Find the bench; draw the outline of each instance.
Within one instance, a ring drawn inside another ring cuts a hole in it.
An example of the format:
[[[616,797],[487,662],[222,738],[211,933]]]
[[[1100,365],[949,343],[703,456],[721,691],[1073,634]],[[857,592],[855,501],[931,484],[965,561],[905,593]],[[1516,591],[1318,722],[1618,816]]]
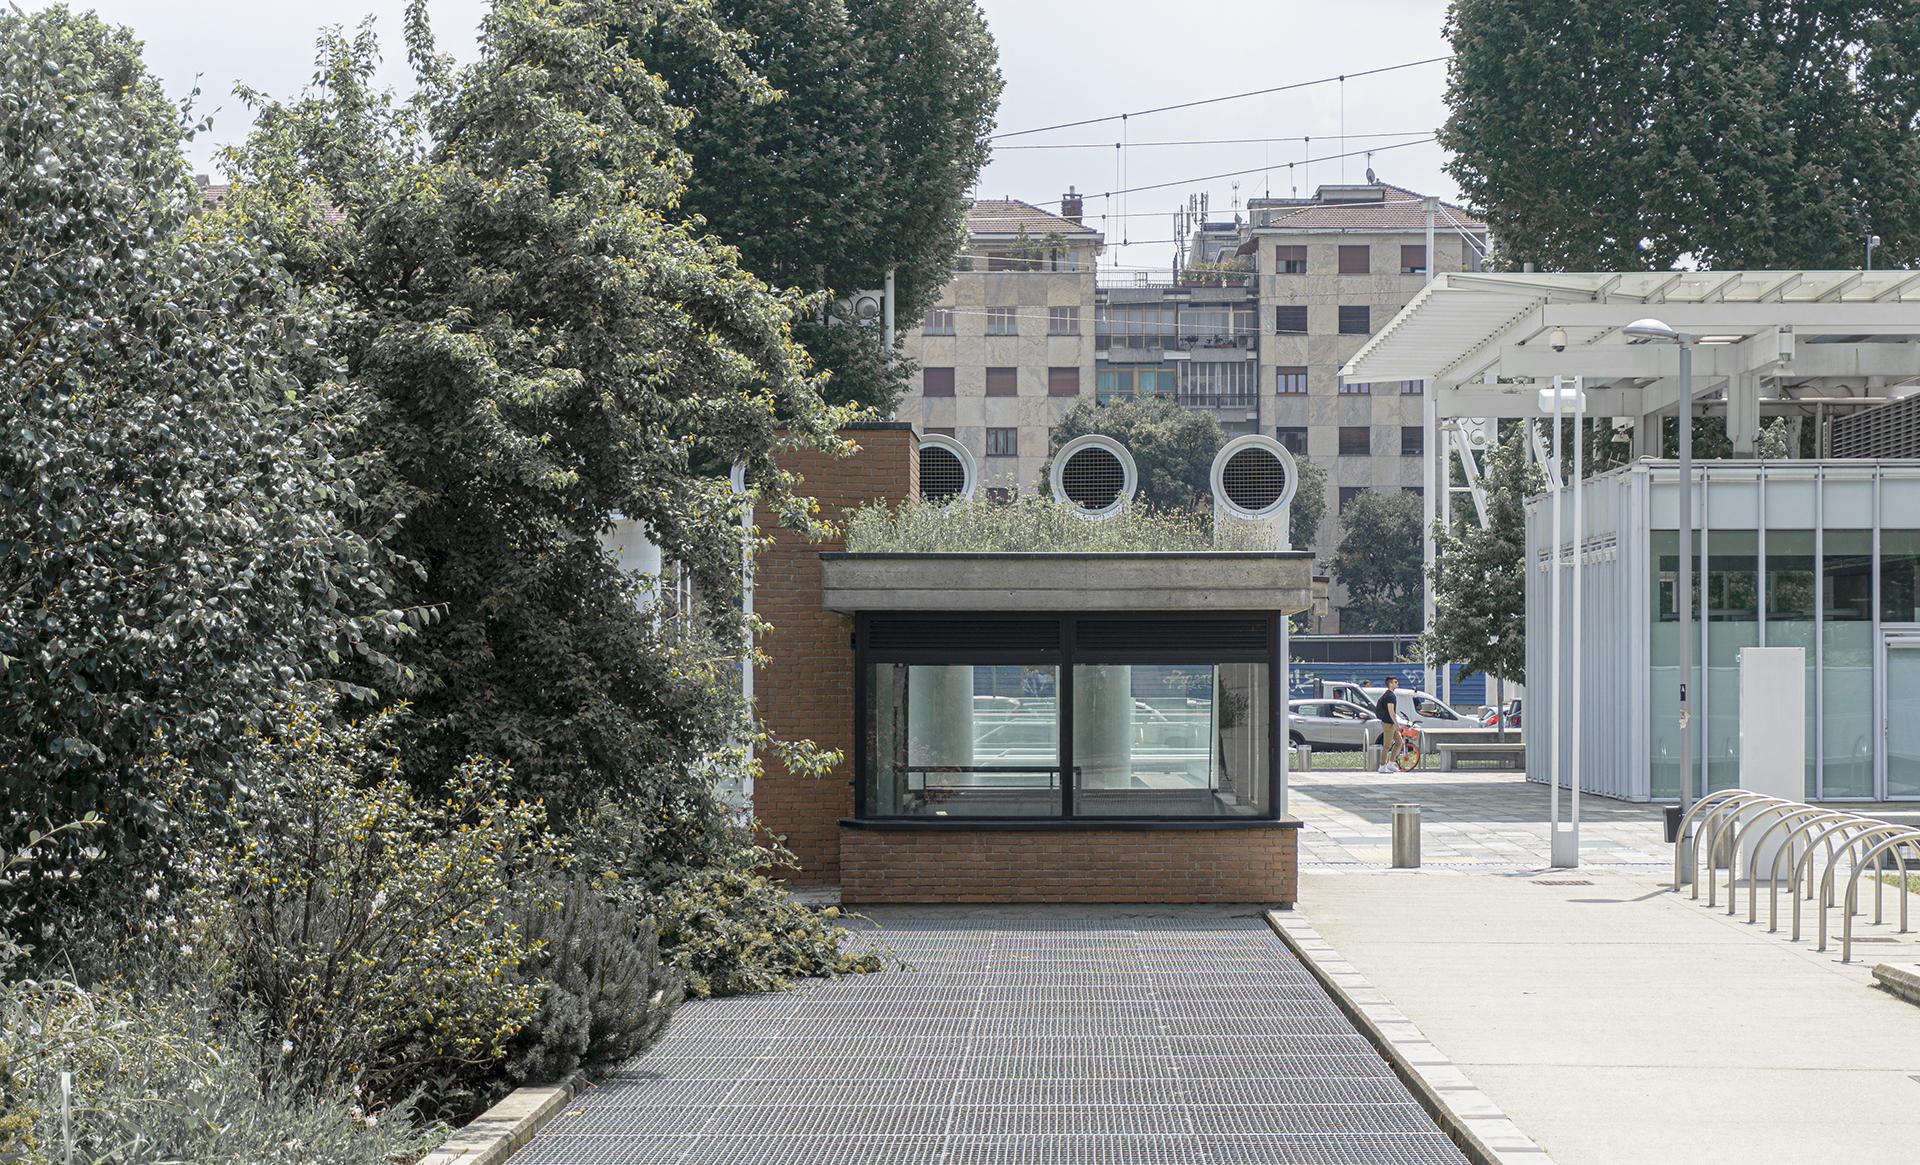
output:
[[[1525,743],[1518,741],[1511,742],[1483,741],[1472,742],[1452,741],[1436,743],[1433,748],[1439,759],[1439,770],[1444,771],[1455,771],[1460,760],[1493,760],[1501,762],[1503,767],[1524,769]]]

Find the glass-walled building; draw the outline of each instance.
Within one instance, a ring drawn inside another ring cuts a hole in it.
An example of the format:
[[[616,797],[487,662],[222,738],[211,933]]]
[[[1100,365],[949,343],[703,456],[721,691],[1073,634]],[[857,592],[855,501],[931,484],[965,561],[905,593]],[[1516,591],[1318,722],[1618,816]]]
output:
[[[1811,800],[1920,800],[1920,461],[1712,461],[1694,465],[1695,549],[1693,721],[1696,791],[1739,785],[1740,650],[1746,647],[1796,647],[1805,651],[1805,794]],[[1678,468],[1671,461],[1643,461],[1586,482],[1584,534],[1574,537],[1571,492],[1562,495],[1562,563],[1584,556],[1580,774],[1588,791],[1640,800],[1678,798],[1680,790]],[[1552,501],[1542,496],[1528,506],[1528,769],[1538,777],[1547,773],[1550,723]],[[1572,571],[1561,566],[1561,691],[1571,696]],[[1570,697],[1561,716],[1562,772],[1571,771]]]

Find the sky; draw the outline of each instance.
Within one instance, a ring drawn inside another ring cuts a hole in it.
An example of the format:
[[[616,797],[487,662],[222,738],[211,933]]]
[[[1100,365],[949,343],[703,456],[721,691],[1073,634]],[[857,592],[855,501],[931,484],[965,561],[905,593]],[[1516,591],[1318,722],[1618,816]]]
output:
[[[1107,235],[1104,264],[1163,269],[1174,253],[1174,213],[1194,194],[1208,195],[1211,220],[1231,218],[1236,199],[1309,193],[1322,182],[1361,181],[1370,161],[1380,180],[1453,199],[1458,193],[1438,144],[1423,142],[1444,118],[1444,62],[1195,107],[1001,139],[976,189],[980,197],[1018,197],[1053,209],[1070,184],[1086,195],[1087,221]],[[997,43],[1005,82],[997,132],[1005,133],[1351,74],[1445,55],[1444,0],[1212,0],[1192,8],[1162,0],[980,0]],[[381,80],[402,88],[410,81],[399,36],[404,0],[312,0],[304,5],[244,0],[71,0],[113,22],[132,26],[145,42],[148,65],[177,97],[200,85],[199,110],[214,114],[214,128],[189,147],[199,170],[217,173],[216,149],[245,135],[249,117],[231,91],[237,81],[280,96],[296,93],[312,76],[314,34],[325,24],[353,25],[372,15],[389,49]],[[463,60],[473,56],[474,32],[487,0],[433,0],[430,10],[441,47]],[[1375,156],[1303,163],[1370,148]],[[1256,171],[1236,178],[1189,180],[1243,169]],[[1163,184],[1161,189],[1108,196],[1108,192]]]

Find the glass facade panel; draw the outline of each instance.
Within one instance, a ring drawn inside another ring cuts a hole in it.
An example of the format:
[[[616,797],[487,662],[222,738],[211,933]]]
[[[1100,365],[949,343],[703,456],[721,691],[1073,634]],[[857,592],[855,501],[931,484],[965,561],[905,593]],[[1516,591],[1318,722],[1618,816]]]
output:
[[[1061,815],[1058,669],[1054,666],[918,665],[883,663],[872,665],[868,673],[867,746],[868,767],[867,812],[878,816],[967,817],[1041,817]]]
[[[1890,646],[1886,654],[1887,666],[1886,719],[1887,793],[1889,799],[1920,799],[1920,648],[1909,641],[1907,646]]]
[[[1078,664],[1073,671],[1074,812],[1076,816],[1172,817],[1263,816],[1270,812],[1270,701],[1267,664],[1192,664]]]
[[[1756,531],[1713,531],[1709,535],[1705,578],[1707,613],[1706,757],[1709,789],[1733,788],[1739,784],[1739,649],[1759,645],[1758,578],[1758,537]]]
[[[1906,530],[1881,530],[1881,619],[1883,623],[1920,624],[1920,568],[1920,531]]]
[[[1816,796],[1817,767],[1815,757],[1817,701],[1815,696],[1818,680],[1815,632],[1815,534],[1809,530],[1768,530],[1766,546],[1766,636],[1768,647],[1802,647],[1806,664],[1805,693],[1806,797]]]
[[[1824,685],[1822,713],[1823,794],[1829,798],[1867,798],[1874,794],[1874,706],[1871,532],[1866,530],[1826,530],[1820,595],[1824,621],[1823,640]]]
[[[1650,539],[1654,600],[1649,650],[1650,668],[1650,792],[1654,798],[1672,799],[1680,797],[1680,731],[1677,719],[1680,681],[1678,608],[1676,604],[1679,536],[1676,530],[1652,531]],[[1693,677],[1696,710],[1698,706],[1698,654],[1696,650]],[[1696,590],[1694,616],[1699,619],[1698,594]],[[1699,721],[1696,717],[1694,733],[1697,747]]]

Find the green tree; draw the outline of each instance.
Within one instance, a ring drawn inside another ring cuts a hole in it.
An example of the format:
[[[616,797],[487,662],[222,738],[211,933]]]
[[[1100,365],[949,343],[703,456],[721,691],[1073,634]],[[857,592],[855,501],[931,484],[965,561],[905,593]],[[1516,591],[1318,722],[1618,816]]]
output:
[[[0,720],[0,851],[21,848],[21,835],[101,810],[106,824],[84,837],[110,851],[96,884],[124,885],[165,859],[165,837],[151,779],[160,753],[190,767],[216,810],[226,799],[231,739],[258,720],[265,702],[318,675],[321,655],[378,657],[395,628],[370,545],[335,515],[359,504],[352,467],[330,449],[354,403],[351,389],[308,380],[311,347],[327,320],[261,244],[205,229],[180,143],[188,128],[144,66],[130,33],[60,7],[0,18],[0,260],[0,474],[0,674],[7,712]]]
[[[1346,633],[1371,634],[1414,632],[1421,628],[1423,595],[1422,532],[1423,513],[1421,499],[1412,493],[1366,491],[1345,506],[1338,517],[1346,530],[1335,557],[1332,571],[1347,591],[1347,601],[1341,609],[1341,630]]]
[[[897,266],[898,320],[917,321],[947,283],[964,236],[965,197],[988,157],[988,140],[1002,87],[994,43],[974,0],[717,0],[711,7],[715,20],[739,33],[732,40],[741,60],[776,91],[743,86],[713,66],[709,29],[691,22],[652,19],[657,0],[626,0],[636,16],[629,35],[633,53],[666,81],[669,100],[693,116],[675,135],[692,166],[681,205],[741,250],[742,265],[776,285],[828,291],[836,298],[881,285],[888,266]],[[830,375],[830,396],[890,411],[906,384],[908,365],[881,352],[877,327],[857,327],[834,309],[797,320],[794,334]]]
[[[1101,405],[1092,398],[1082,398],[1050,431],[1050,454],[1059,450],[1065,443],[1082,435],[1099,434],[1114,438],[1129,450],[1138,468],[1138,497],[1162,508],[1203,509],[1211,505],[1210,473],[1213,460],[1226,438],[1221,425],[1210,415],[1163,398],[1146,398]],[[1042,482],[1051,469],[1051,457],[1042,470]]]
[[[369,87],[377,50],[371,32],[323,38],[315,87],[291,104],[250,95],[259,112],[256,134],[236,158],[235,228],[262,235],[339,304],[340,319],[323,340],[370,405],[354,439],[373,459],[378,495],[361,520],[392,531],[393,549],[416,569],[402,578],[406,602],[438,604],[445,616],[407,647],[408,680],[388,689],[413,701],[400,755],[415,781],[432,785],[476,752],[510,762],[519,789],[544,796],[562,827],[609,794],[629,809],[633,846],[660,880],[706,864],[717,841],[736,837],[710,786],[737,733],[738,543],[725,467],[739,462],[763,500],[801,530],[813,519],[773,457],[790,442],[833,448],[841,413],[823,406],[818,379],[789,329],[808,302],[770,289],[742,267],[739,254],[677,211],[689,162],[672,140],[688,119],[634,48],[661,22],[712,48],[709,67],[753,96],[766,94],[698,3],[623,4],[608,0],[499,0],[483,23],[478,62],[457,72],[435,52],[419,2],[408,11],[408,51],[421,75],[420,97],[404,105]],[[709,597],[694,620],[652,619],[597,538],[620,515],[638,521]]]
[[[1449,167],[1470,203],[1483,209],[1509,263],[1532,261],[1547,271],[1668,268],[1687,256],[1715,268],[1858,267],[1868,229],[1883,237],[1883,259],[1891,266],[1920,260],[1920,255],[1920,25],[1908,0],[1655,0],[1595,0],[1573,5],[1545,5],[1529,0],[1454,0],[1445,26],[1454,54],[1443,143],[1455,155]]]
[[[1525,501],[1544,488],[1544,476],[1528,455],[1524,425],[1512,425],[1509,434],[1488,456],[1482,480],[1489,524],[1483,529],[1471,517],[1459,532],[1440,536],[1439,556],[1432,573],[1436,594],[1436,611],[1433,629],[1421,642],[1421,657],[1436,663],[1458,663],[1470,673],[1520,681],[1525,675],[1525,587],[1515,582],[1525,576]]]
[[[1311,550],[1317,542],[1320,527],[1326,512],[1326,474],[1323,466],[1297,454],[1295,458],[1299,479],[1295,496],[1290,505],[1290,539],[1295,550]]]

